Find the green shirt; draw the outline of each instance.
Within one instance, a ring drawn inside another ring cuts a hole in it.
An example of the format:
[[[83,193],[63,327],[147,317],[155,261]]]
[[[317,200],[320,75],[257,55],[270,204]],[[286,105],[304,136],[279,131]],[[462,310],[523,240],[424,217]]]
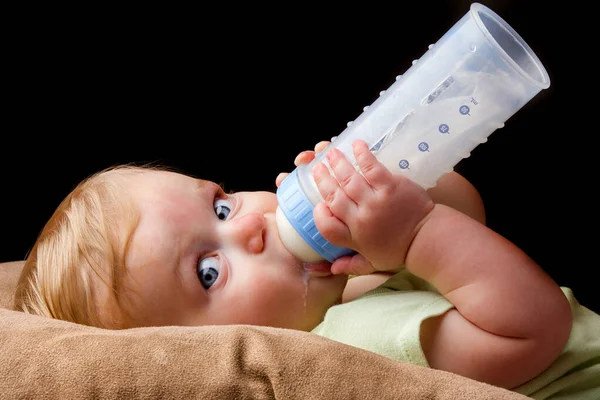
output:
[[[403,270],[392,277],[381,286],[366,293],[353,301],[335,306],[329,309],[324,319],[312,332],[350,345],[372,351],[399,361],[428,366],[420,342],[420,325],[425,319],[443,314],[454,306],[442,296],[428,283]],[[513,390],[535,399],[555,399],[600,400],[600,316],[579,304],[570,289],[562,288],[570,303],[574,318],[570,339],[560,355],[550,367],[535,378]]]

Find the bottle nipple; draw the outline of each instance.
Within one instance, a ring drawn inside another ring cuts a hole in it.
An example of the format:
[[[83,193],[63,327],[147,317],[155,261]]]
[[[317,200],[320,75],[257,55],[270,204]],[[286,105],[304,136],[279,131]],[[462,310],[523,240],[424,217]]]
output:
[[[276,221],[279,232],[279,236],[287,250],[291,252],[298,259],[303,262],[315,262],[324,260],[324,258],[311,247],[294,228],[287,219],[282,210],[278,207],[276,211]]]

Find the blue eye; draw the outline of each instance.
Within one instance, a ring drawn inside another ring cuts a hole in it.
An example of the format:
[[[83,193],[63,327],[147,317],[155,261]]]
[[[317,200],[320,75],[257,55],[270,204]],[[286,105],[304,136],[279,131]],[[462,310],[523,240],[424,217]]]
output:
[[[232,206],[230,201],[223,199],[219,199],[215,201],[214,206],[215,213],[220,220],[226,220],[231,212],[232,210]]]
[[[218,278],[220,270],[220,266],[217,257],[208,257],[199,261],[197,272],[198,278],[204,289],[208,289],[215,283]]]

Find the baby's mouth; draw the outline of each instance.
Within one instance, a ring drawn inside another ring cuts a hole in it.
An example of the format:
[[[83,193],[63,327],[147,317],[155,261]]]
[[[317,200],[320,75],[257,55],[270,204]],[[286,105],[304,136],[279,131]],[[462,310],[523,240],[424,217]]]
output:
[[[303,264],[304,270],[310,273],[311,277],[324,277],[332,275],[331,270],[331,263],[327,261],[319,261],[311,263],[309,262]]]

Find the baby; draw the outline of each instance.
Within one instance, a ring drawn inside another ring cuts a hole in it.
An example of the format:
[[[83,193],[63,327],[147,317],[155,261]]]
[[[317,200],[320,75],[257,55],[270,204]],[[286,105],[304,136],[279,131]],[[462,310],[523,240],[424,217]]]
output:
[[[62,202],[44,228],[28,255],[15,297],[16,308],[29,313],[111,329],[173,325],[251,324],[309,331],[399,360],[441,369],[540,398],[572,394],[578,399],[597,398],[600,379],[600,317],[577,303],[569,289],[559,287],[530,257],[508,240],[485,226],[482,201],[470,183],[455,173],[448,173],[428,192],[403,176],[393,174],[377,161],[363,141],[358,140],[353,146],[360,173],[334,148],[326,154],[334,175],[321,163],[312,171],[324,201],[315,207],[314,216],[317,228],[329,242],[357,250],[357,254],[331,262],[301,263],[282,245],[275,220],[276,196],[270,192],[225,193],[219,185],[162,168],[119,166],[97,173],[79,184]],[[295,164],[310,162],[315,152],[301,152]],[[322,141],[314,150],[319,151],[328,143]]]

